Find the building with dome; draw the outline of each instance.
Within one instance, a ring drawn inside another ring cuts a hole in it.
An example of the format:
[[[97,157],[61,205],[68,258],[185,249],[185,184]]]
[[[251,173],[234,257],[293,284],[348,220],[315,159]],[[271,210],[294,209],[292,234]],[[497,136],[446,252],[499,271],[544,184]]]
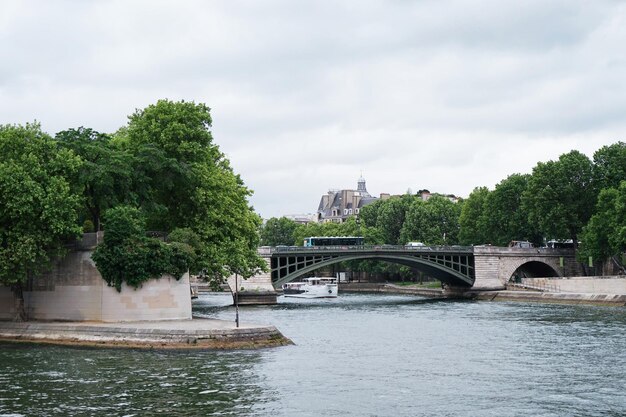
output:
[[[363,207],[380,199],[384,199],[389,198],[389,194],[381,194],[380,197],[372,197],[367,190],[365,179],[361,176],[358,180],[357,185],[357,189],[329,190],[328,193],[322,196],[317,211],[317,222],[331,222],[340,223],[345,222],[350,216],[357,216]]]

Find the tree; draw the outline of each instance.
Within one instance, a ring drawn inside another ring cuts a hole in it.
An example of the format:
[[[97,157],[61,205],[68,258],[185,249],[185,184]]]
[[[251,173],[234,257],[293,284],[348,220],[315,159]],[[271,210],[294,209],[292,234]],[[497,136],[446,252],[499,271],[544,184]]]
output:
[[[462,208],[459,220],[460,227],[459,240],[461,244],[468,245],[486,243],[489,241],[487,237],[485,227],[482,221],[485,217],[485,202],[490,192],[487,187],[477,187],[472,191]]]
[[[302,247],[305,237],[321,236],[345,236],[349,235],[344,232],[344,229],[340,223],[329,222],[325,223],[314,223],[312,222],[304,225],[298,225],[294,231],[295,244]]]
[[[201,274],[203,266],[201,257],[203,246],[202,240],[200,238],[194,231],[189,228],[177,228],[168,234],[167,241],[171,243],[177,243],[187,254],[189,265],[189,272],[192,274],[197,275]]]
[[[378,211],[378,214],[376,222],[376,227],[381,233],[385,244],[398,245],[401,239],[400,234],[404,223],[407,210],[414,197],[407,195],[405,195],[399,198],[391,198],[382,202]]]
[[[579,254],[579,258],[582,262],[588,257],[601,261],[605,260],[612,256],[618,255],[626,252],[626,181],[622,181],[619,188],[609,188],[601,191],[598,200],[595,213],[583,230],[581,249]]]
[[[626,143],[622,142],[617,143],[603,147],[594,153],[593,161],[594,161],[593,175],[597,190],[601,190],[607,188],[619,188],[621,181],[626,181]]]
[[[377,226],[378,222],[378,216],[380,209],[385,203],[388,200],[378,200],[373,203],[367,205],[360,209],[360,212],[358,216],[359,222],[358,233],[356,234],[363,236],[366,244],[384,244],[385,240],[383,233]]]
[[[459,225],[461,206],[442,196],[434,195],[427,201],[415,199],[408,209],[405,222],[401,232],[401,240],[404,244],[409,241],[421,241],[428,245],[445,245],[458,243]]]
[[[360,209],[359,218],[361,221],[362,225],[369,227],[376,227],[378,219],[378,216],[380,209],[386,200],[378,200],[374,202],[365,206]]]
[[[276,246],[283,245],[290,246],[295,244],[294,233],[298,225],[296,222],[285,217],[279,218],[270,218],[261,229],[260,233],[261,245],[268,246]]]
[[[50,136],[42,132],[39,123],[22,125],[0,125],[0,211],[0,283],[11,287],[16,298],[17,320],[26,320],[23,296],[23,285],[29,277],[48,268],[53,261],[64,252],[64,244],[68,239],[75,238],[80,232],[77,222],[77,212],[80,206],[80,197],[72,191],[68,178],[73,177],[81,166],[81,160],[69,149],[60,149]]]
[[[96,231],[100,230],[101,217],[103,212],[107,209],[123,203],[129,203],[133,201],[133,183],[137,177],[137,170],[133,170],[132,156],[127,152],[112,145],[110,136],[93,130],[89,128],[80,127],[76,129],[70,129],[62,131],[56,134],[56,139],[62,147],[70,149],[84,161],[74,181],[83,197],[84,208],[93,224]]]
[[[209,129],[211,125],[210,109],[206,105],[182,101],[160,100],[155,104],[137,111],[130,116],[127,128],[119,132],[116,140],[128,146],[138,160],[148,160],[151,168],[145,175],[149,178],[141,195],[146,196],[138,203],[146,214],[149,228],[168,231],[178,228],[189,228],[199,237],[203,244],[199,258],[206,278],[219,280],[236,270],[244,277],[248,277],[267,267],[265,261],[257,255],[259,241],[258,230],[262,222],[247,201],[252,193],[245,185],[239,175],[235,174],[228,160],[214,143]]]
[[[499,246],[506,246],[511,240],[528,240],[541,245],[542,237],[535,226],[529,222],[528,215],[522,208],[522,196],[527,188],[530,175],[513,174],[500,182],[486,198],[485,203],[485,209],[481,220],[484,230],[486,241]]]
[[[149,168],[144,174],[151,179],[147,186],[146,198],[140,203],[146,213],[149,228],[159,230],[170,230],[188,225],[190,219],[199,209],[198,200],[194,195],[198,189],[207,187],[207,180],[212,181],[214,176],[218,176],[224,173],[233,174],[228,161],[213,142],[212,136],[209,130],[211,123],[210,109],[206,105],[182,101],[160,100],[156,103],[136,112],[129,117],[127,129],[121,133],[127,146],[139,160],[147,164]]]
[[[528,186],[522,197],[522,205],[528,215],[529,223],[537,225],[544,238],[555,239],[572,239],[577,246],[578,237],[583,227],[590,219],[597,195],[592,179],[592,163],[586,156],[577,151],[572,151],[566,154],[561,155],[557,161],[540,162],[533,170]]]
[[[93,254],[92,258],[101,274],[108,284],[121,292],[123,282],[136,289],[151,278],[160,278],[163,274],[168,274],[179,280],[189,269],[193,252],[188,245],[175,242],[167,244],[157,239],[146,237],[145,220],[139,209],[129,206],[118,206],[105,211],[105,231],[103,243],[99,244]]]

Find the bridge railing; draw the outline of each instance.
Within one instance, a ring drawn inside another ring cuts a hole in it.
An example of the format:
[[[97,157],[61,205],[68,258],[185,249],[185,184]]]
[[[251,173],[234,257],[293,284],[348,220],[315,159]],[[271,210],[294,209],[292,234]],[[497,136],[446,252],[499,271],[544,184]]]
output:
[[[473,247],[461,246],[415,246],[393,245],[357,245],[349,246],[346,245],[342,246],[279,246],[269,248],[269,253],[283,253],[309,251],[353,251],[357,252],[372,251],[389,251],[422,253],[437,252],[454,252],[473,253]]]

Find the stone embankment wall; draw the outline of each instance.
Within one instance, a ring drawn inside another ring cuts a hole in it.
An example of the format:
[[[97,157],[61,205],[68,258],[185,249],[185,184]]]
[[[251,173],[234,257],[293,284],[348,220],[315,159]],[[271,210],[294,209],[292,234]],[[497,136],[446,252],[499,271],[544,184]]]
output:
[[[189,279],[187,274],[179,280],[167,276],[147,282],[138,290],[123,285],[121,293],[107,285],[92,260],[90,250],[77,249],[71,252],[49,272],[34,279],[25,287],[24,298],[29,319],[35,320],[100,321],[111,322],[126,321],[191,319],[191,303]],[[11,320],[15,314],[14,296],[8,287],[0,287],[0,320]]]
[[[544,289],[551,292],[574,293],[612,294],[619,294],[626,295],[626,276],[609,276],[605,277],[579,277],[557,278],[523,278],[521,283],[530,287],[540,289]]]
[[[226,281],[230,290],[233,295],[233,303],[236,292],[238,297],[238,304],[243,305],[264,305],[277,303],[277,293],[272,283],[270,272],[262,272],[245,280],[239,276],[236,280],[234,275],[230,276]],[[270,258],[266,255],[270,253],[264,248],[259,248],[259,253],[265,261],[269,271],[270,265]]]
[[[194,319],[192,320],[110,323],[78,322],[0,322],[0,341],[46,343],[50,344],[107,347],[166,349],[226,349],[259,348],[292,344],[290,340],[283,336],[274,326],[242,325],[237,328],[233,322],[210,319]]]
[[[386,283],[339,283],[339,292],[349,292],[382,293],[412,295],[419,295],[428,297],[439,298],[445,297],[445,293],[442,289],[418,287],[419,286],[402,286]]]
[[[525,291],[469,291],[465,293],[466,297],[478,300],[497,301],[531,302],[548,303],[554,304],[587,305],[618,306],[626,306],[626,295],[614,294],[573,293],[556,293]]]

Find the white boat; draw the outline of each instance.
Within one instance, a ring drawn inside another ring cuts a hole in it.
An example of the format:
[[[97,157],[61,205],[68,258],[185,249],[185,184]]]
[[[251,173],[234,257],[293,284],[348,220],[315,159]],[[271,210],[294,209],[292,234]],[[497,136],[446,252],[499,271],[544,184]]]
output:
[[[336,278],[324,277],[312,277],[304,279],[302,282],[292,282],[283,284],[282,289],[285,297],[312,298],[333,298],[338,296],[338,286]]]

